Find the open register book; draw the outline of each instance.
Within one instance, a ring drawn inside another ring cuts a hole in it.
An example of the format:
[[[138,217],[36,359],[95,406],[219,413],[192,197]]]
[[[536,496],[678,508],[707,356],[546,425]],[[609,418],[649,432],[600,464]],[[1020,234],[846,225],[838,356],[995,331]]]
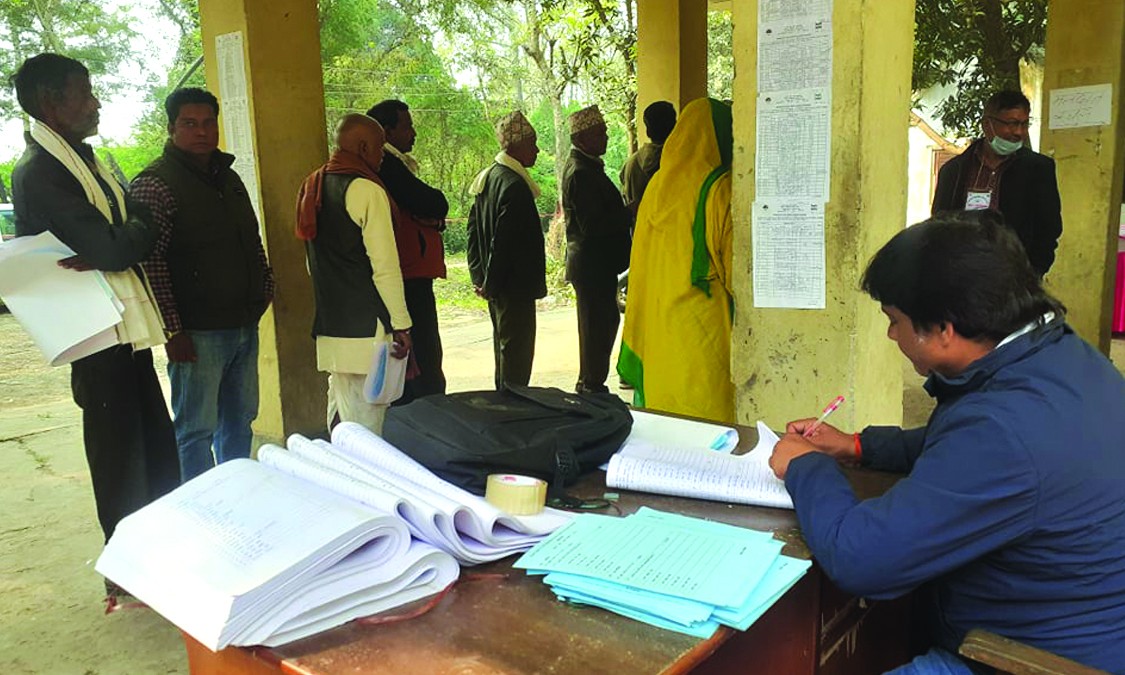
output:
[[[458,577],[459,567],[451,556],[426,543],[413,540],[403,520],[247,458],[221,464],[122,520],[96,564],[97,571],[117,583],[211,650],[219,650],[229,645],[282,644],[370,614],[377,613],[441,591]]]
[[[664,445],[632,438],[610,459],[606,481],[609,487],[735,503],[793,509],[793,504],[783,482],[775,477],[767,462],[779,437],[764,424],[758,422],[759,443],[752,451],[743,455],[733,455],[710,449]]]

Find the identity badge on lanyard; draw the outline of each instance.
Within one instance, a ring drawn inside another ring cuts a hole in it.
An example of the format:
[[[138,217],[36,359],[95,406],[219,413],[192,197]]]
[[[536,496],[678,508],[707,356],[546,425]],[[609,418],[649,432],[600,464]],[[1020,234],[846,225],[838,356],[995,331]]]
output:
[[[979,191],[969,190],[967,194],[965,205],[965,210],[973,211],[974,210],[986,210],[990,208],[992,196],[992,191]]]

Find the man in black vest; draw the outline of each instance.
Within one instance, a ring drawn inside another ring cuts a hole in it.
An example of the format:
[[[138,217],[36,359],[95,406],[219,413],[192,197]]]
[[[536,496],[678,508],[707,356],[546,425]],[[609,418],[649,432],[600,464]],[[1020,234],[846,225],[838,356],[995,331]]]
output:
[[[569,116],[572,148],[563,168],[561,186],[567,238],[566,277],[574,289],[576,298],[580,356],[580,367],[576,390],[580,393],[605,393],[610,358],[620,320],[616,297],[617,275],[628,267],[631,241],[629,233],[632,217],[617,188],[606,174],[603,159],[608,141],[607,128],[603,117],[596,105],[578,111]]]
[[[218,102],[212,94],[196,87],[176,90],[165,99],[169,137],[162,155],[137,176],[130,188],[131,198],[149,207],[162,234],[145,266],[169,336],[166,348],[182,481],[186,481],[221,462],[250,455],[252,437],[251,424],[258,412],[258,322],[273,296],[273,279],[259,234],[258,224],[246,186],[231,167],[235,157],[218,149]]]
[[[384,344],[395,359],[406,359],[411,348],[411,317],[407,309],[392,222],[395,205],[390,201],[377,173],[384,156],[385,135],[379,123],[366,115],[348,114],[337,127],[336,147],[328,162],[307,177],[298,196],[297,237],[305,241],[309,269],[312,279],[316,311],[313,326],[316,345],[318,370],[328,373],[327,427],[342,421],[358,422],[380,435],[388,403],[369,401],[363,386],[379,348]]]

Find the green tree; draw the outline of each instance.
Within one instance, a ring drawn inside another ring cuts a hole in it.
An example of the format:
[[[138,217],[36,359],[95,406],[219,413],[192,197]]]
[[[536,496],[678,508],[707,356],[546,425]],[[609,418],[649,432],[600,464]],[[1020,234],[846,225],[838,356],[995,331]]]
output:
[[[82,61],[91,72],[101,95],[128,87],[129,83],[113,76],[125,62],[134,59],[130,43],[135,34],[127,13],[121,9],[107,9],[99,2],[50,0],[4,0],[0,5],[0,74],[12,74],[26,58],[42,52],[56,52]],[[12,91],[7,87],[0,87],[0,119],[9,119],[22,115]]]
[[[707,29],[708,33],[708,95],[722,100],[731,99],[733,95],[734,63],[733,40],[733,27],[730,11],[708,11]]]
[[[1020,61],[1041,64],[1046,30],[1047,0],[916,0],[916,28],[912,86],[916,94],[936,85],[952,85],[956,91],[935,107],[935,113],[947,130],[967,136],[975,132],[984,100],[1000,89],[1020,89]]]

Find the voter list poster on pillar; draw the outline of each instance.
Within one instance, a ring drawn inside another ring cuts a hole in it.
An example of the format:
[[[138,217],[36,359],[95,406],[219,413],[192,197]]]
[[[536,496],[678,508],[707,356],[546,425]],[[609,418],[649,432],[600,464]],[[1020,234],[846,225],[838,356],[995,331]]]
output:
[[[824,204],[829,200],[831,144],[832,8],[831,0],[761,0],[759,4],[758,55],[758,92],[756,127],[755,177],[756,200],[752,212],[753,246],[753,291],[755,307],[800,308],[825,308]]]
[[[256,157],[251,119],[245,64],[243,34],[239,31],[216,36],[215,41],[221,99],[223,110],[222,119],[225,150],[236,157],[231,168],[238,174],[246,187],[260,227],[262,221],[259,184],[256,168]]]

